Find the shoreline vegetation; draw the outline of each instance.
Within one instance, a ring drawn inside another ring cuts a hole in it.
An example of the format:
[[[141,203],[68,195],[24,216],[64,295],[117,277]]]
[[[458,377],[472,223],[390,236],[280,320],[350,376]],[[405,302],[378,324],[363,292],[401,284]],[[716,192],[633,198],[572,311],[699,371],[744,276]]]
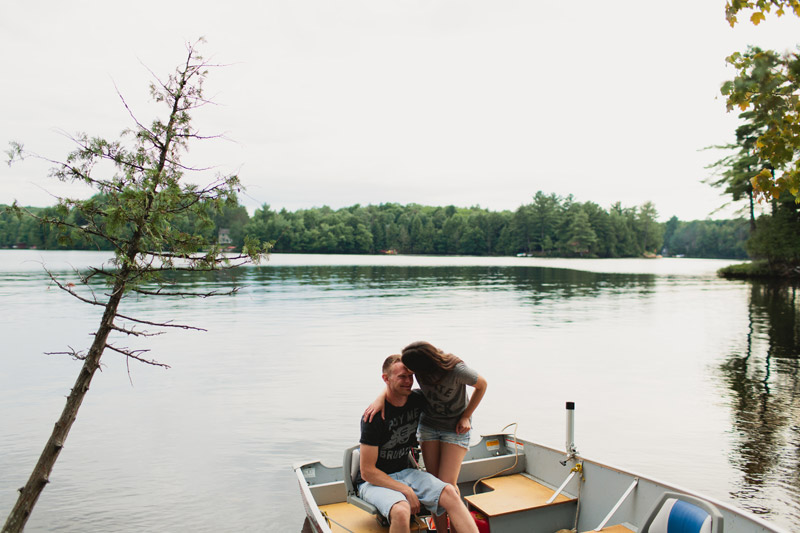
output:
[[[629,209],[615,203],[608,212],[592,202],[578,203],[570,196],[563,198],[538,192],[531,204],[523,205],[515,211],[494,212],[476,206],[468,208],[394,204],[356,205],[335,210],[329,207],[275,211],[265,204],[251,216],[239,203],[226,206],[212,217],[212,224],[204,227],[189,219],[179,222],[183,231],[212,237],[229,252],[238,252],[247,236],[275,243],[271,251],[279,253],[515,256],[569,258],[643,258],[678,257],[714,259],[749,259],[747,250],[751,223],[745,219],[680,221],[674,216],[664,224],[655,220],[657,213],[651,203]],[[23,215],[27,212],[52,215],[58,207],[19,207],[0,204],[0,249],[87,250],[112,250],[105,243],[80,240]],[[800,279],[800,268],[791,262],[755,258],[746,263],[733,264],[719,270],[716,275],[728,279]],[[80,223],[81,213],[60,213],[65,218]]]
[[[747,263],[730,265],[719,270],[717,273],[720,277],[728,279],[772,279],[789,280],[800,279],[800,269],[795,266],[785,264],[777,265],[770,265],[769,261],[765,260],[757,260]]]
[[[560,257],[567,258],[682,257],[732,259],[748,259],[745,243],[750,235],[746,219],[680,221],[675,217],[660,223],[655,206],[649,202],[637,207],[624,207],[618,201],[607,210],[592,202],[577,202],[572,195],[562,197],[538,191],[531,201],[515,210],[493,211],[479,207],[434,206],[389,203],[363,206],[358,204],[334,210],[326,206],[293,211],[275,210],[265,203],[250,216],[246,208],[233,201],[216,210],[209,207],[208,219],[201,221],[187,216],[173,220],[172,226],[188,235],[199,235],[229,251],[240,251],[247,237],[273,243],[272,252],[338,254],[395,254]],[[80,210],[57,207],[20,207],[0,205],[0,248],[31,248],[53,250],[111,250],[109,243],[41,223],[26,213],[68,220],[71,227],[80,227],[90,222]],[[102,224],[103,220],[94,215],[91,224]],[[94,200],[101,207],[105,199],[98,195]]]

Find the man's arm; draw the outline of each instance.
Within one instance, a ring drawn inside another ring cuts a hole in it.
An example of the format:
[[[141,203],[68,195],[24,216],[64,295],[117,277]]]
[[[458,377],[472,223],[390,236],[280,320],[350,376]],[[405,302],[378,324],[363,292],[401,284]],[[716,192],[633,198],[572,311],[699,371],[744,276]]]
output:
[[[362,479],[374,485],[391,489],[402,493],[410,504],[412,514],[417,514],[420,509],[420,503],[417,497],[409,486],[390,477],[376,466],[377,462],[379,449],[377,446],[367,445],[362,443],[360,446],[360,467]]]

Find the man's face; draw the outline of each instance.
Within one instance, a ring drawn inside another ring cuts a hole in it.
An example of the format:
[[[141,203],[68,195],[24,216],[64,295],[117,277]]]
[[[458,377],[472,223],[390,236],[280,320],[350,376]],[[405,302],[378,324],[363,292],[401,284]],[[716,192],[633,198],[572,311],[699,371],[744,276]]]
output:
[[[413,384],[413,372],[408,369],[402,362],[398,361],[391,366],[389,373],[384,375],[384,380],[391,391],[396,394],[403,396],[408,396],[411,392]]]

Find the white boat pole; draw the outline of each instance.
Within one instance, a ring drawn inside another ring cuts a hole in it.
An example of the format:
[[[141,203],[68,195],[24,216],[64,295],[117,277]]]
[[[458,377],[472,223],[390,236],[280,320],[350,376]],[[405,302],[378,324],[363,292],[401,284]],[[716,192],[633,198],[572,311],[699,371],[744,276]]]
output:
[[[566,439],[565,448],[568,456],[562,461],[559,462],[565,466],[569,460],[574,459],[577,453],[574,442],[574,402],[566,402]],[[549,499],[546,503],[549,504],[553,502],[579,470],[575,468],[573,468],[569,475]]]
[[[568,454],[574,456],[577,452],[574,441],[574,412],[575,406],[574,402],[566,402],[566,440],[565,449]]]

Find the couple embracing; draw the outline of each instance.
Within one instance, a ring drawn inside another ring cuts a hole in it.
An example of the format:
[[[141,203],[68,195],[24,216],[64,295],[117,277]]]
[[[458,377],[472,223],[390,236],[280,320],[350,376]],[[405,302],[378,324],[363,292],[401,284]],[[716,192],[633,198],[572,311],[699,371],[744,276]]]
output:
[[[469,446],[472,415],[486,391],[487,381],[452,354],[445,353],[427,342],[415,342],[404,348],[402,354],[389,356],[384,362],[381,373],[386,388],[367,409],[361,423],[359,496],[375,506],[390,520],[390,532],[409,531],[410,516],[417,513],[423,505],[433,513],[437,531],[447,531],[447,514],[453,531],[464,533],[478,531],[460,496],[457,487],[457,480],[463,459]],[[427,472],[408,467],[409,450],[418,439]],[[412,390],[415,373],[421,390]],[[474,388],[471,398],[467,394],[467,385]]]

